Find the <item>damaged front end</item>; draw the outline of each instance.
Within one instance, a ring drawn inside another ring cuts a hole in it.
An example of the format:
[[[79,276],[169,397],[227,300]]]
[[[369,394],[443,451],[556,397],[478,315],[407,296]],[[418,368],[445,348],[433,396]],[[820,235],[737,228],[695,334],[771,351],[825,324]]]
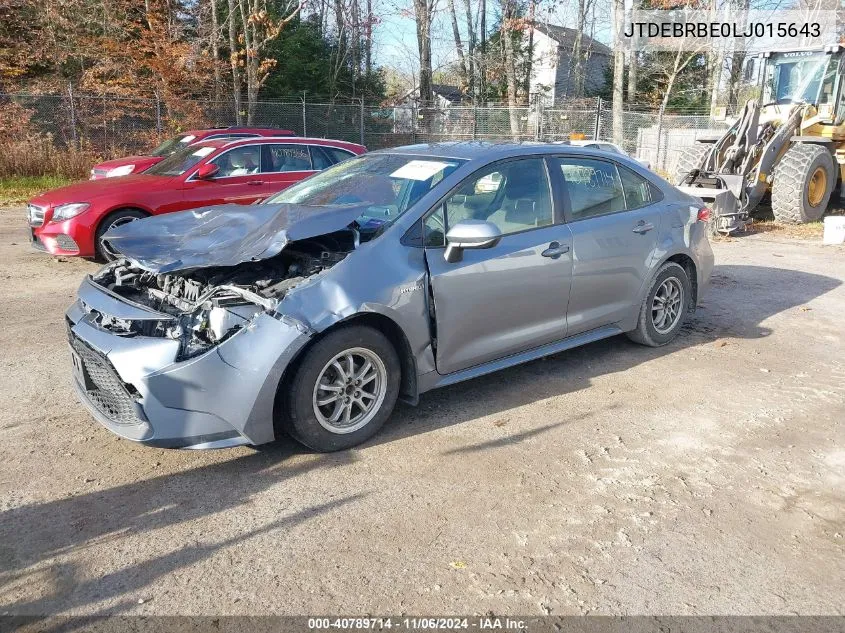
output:
[[[179,342],[178,361],[186,360],[204,353],[249,325],[256,315],[263,312],[273,313],[289,291],[335,265],[354,249],[356,235],[351,229],[324,236],[292,243],[277,255],[269,259],[228,266],[215,266],[176,273],[153,273],[124,258],[108,266],[90,278],[94,283],[126,301],[171,316],[166,320],[142,320],[130,321],[109,315],[99,315],[96,320],[100,326],[118,336],[134,336],[165,337]]]
[[[308,324],[284,314],[280,307],[286,296],[300,286],[312,283],[354,251],[362,237],[348,210],[328,214],[276,206],[269,211],[259,206],[245,211],[238,208],[226,222],[219,209],[158,217],[125,225],[115,232],[113,243],[125,256],[84,280],[77,301],[67,312],[77,391],[82,401],[103,425],[124,437],[157,446],[203,448],[265,443],[274,439],[273,415],[276,390],[285,369],[314,333]],[[132,416],[114,414],[131,410]]]

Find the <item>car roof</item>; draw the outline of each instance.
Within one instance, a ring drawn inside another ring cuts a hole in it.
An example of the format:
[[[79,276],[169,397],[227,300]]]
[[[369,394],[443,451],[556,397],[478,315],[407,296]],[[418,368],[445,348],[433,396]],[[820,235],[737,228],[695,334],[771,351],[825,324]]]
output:
[[[292,130],[280,128],[271,128],[240,126],[230,126],[232,127],[211,128],[191,130],[186,131],[181,135],[192,135],[197,136],[232,133],[232,134],[247,133],[252,133],[264,136],[294,136],[297,134]]]
[[[609,141],[585,139],[579,140],[572,140],[566,141],[561,144],[568,144],[574,146],[581,147],[589,145],[606,145],[615,146],[615,144]]]
[[[573,153],[595,156],[606,156],[606,152],[595,149],[566,144],[559,144],[536,142],[499,142],[477,141],[457,141],[447,142],[410,145],[376,151],[375,153],[383,153],[459,159],[488,163],[501,159],[524,155],[548,154]],[[624,159],[624,155],[619,156]]]
[[[310,137],[267,136],[242,138],[233,139],[227,138],[206,140],[202,140],[192,144],[191,147],[206,146],[218,148],[227,147],[235,147],[241,145],[278,143],[282,142],[290,144],[303,144],[322,145],[344,149],[366,151],[365,147],[361,145],[340,140]]]

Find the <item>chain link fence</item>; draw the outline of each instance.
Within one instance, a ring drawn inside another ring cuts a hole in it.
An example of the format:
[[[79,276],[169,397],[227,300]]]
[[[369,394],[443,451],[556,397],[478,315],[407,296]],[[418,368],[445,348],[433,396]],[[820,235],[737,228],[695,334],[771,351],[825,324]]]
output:
[[[240,122],[244,125],[290,129],[298,135],[331,138],[362,143],[373,149],[417,143],[468,140],[566,141],[572,137],[614,141],[614,121],[610,102],[597,98],[572,100],[545,106],[541,103],[513,108],[502,105],[442,105],[438,107],[421,107],[416,105],[372,106],[359,102],[313,103],[301,98],[294,100],[257,102]],[[17,111],[16,123],[0,123],[0,136],[19,138],[29,135],[49,135],[56,147],[81,147],[98,156],[109,157],[145,152],[164,139],[186,129],[229,126],[239,123],[232,101],[181,101],[174,105],[159,99],[140,99],[109,96],[76,95],[70,90],[62,95],[0,94],[0,108]],[[623,113],[619,143],[628,154],[649,161],[653,169],[664,174],[673,174],[679,154],[700,136],[718,134],[726,128],[726,122],[713,120],[708,114],[680,114],[626,109]]]

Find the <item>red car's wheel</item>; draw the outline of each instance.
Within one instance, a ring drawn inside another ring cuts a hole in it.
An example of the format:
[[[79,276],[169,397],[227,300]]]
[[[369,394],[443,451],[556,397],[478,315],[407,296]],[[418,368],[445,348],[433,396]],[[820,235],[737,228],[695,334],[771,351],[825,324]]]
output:
[[[134,209],[125,209],[113,213],[106,217],[100,224],[97,229],[95,243],[96,255],[99,260],[107,262],[115,260],[119,255],[108,243],[104,238],[105,234],[110,230],[119,226],[148,216],[148,214],[142,211]]]

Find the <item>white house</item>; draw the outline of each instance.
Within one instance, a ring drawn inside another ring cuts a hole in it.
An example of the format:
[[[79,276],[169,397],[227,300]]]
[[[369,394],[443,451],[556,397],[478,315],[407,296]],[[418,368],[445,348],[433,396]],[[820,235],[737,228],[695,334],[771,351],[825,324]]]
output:
[[[572,72],[573,65],[571,61],[575,48],[577,30],[566,27],[539,23],[533,26],[533,49],[529,90],[532,98],[539,97],[547,104],[576,95],[576,82]],[[589,95],[599,91],[605,84],[605,74],[612,61],[612,50],[607,46],[586,35],[582,35],[581,44],[581,54],[583,58],[584,84],[584,94]],[[524,35],[526,49],[530,34],[527,30]]]

